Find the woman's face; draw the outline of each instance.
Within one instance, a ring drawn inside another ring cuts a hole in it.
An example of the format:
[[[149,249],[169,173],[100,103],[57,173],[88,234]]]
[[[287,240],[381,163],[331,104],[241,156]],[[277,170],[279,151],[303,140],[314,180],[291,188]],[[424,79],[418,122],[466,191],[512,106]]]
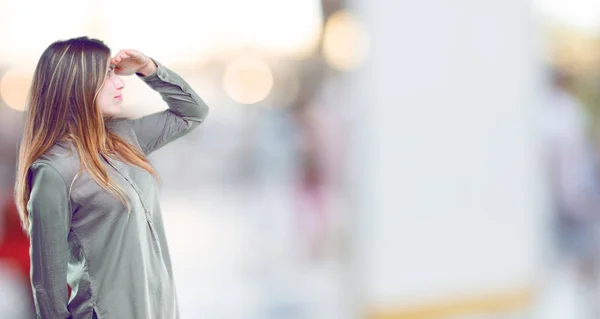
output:
[[[113,68],[114,66],[109,64],[109,65],[106,71],[107,72],[104,83],[98,95],[97,99],[97,103],[104,117],[112,117],[118,115],[121,111],[121,105],[123,100],[122,95],[122,89],[124,88],[124,84],[120,77],[115,74]]]

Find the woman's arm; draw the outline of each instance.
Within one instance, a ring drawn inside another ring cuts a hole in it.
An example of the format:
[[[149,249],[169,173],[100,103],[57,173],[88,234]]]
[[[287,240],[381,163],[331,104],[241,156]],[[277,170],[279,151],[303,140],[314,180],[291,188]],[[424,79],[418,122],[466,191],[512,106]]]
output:
[[[119,53],[111,62],[115,64],[117,74],[125,75],[134,73],[151,88],[159,93],[168,106],[167,110],[142,117],[130,121],[139,143],[146,155],[189,132],[203,122],[207,115],[209,110],[206,104],[189,85],[186,81],[177,74],[161,64],[137,51],[127,50]]]
[[[65,181],[56,169],[48,162],[36,162],[31,166],[32,178],[32,188],[30,198],[27,207],[30,223],[30,235],[31,281],[36,310],[38,318],[55,318],[59,319],[72,318],[67,308],[68,298],[67,278],[68,246],[67,238],[69,234],[72,216],[69,203],[67,186]]]
[[[156,61],[157,68],[154,73],[147,76],[137,76],[154,90],[160,93],[161,97],[168,104],[168,109],[164,111],[148,115],[131,121],[133,129],[142,148],[146,155],[160,148],[170,142],[186,134],[201,124],[208,114],[208,106],[184,80],[174,72],[157,62]]]

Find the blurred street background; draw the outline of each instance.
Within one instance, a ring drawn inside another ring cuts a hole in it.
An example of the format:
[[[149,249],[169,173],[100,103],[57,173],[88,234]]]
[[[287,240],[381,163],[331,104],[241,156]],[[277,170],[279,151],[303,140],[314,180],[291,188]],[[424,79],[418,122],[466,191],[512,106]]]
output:
[[[182,319],[600,319],[600,2],[581,0],[454,0],[242,0],[154,1],[0,0],[0,319],[34,319],[29,279],[28,240],[21,231],[12,196],[18,146],[31,76],[42,51],[54,41],[85,35],[103,40],[112,50],[137,49],[177,72],[193,86],[212,110],[199,129],[152,154],[149,159],[164,181],[160,194],[173,262]],[[166,109],[160,96],[135,77],[124,77],[124,116],[137,117]]]

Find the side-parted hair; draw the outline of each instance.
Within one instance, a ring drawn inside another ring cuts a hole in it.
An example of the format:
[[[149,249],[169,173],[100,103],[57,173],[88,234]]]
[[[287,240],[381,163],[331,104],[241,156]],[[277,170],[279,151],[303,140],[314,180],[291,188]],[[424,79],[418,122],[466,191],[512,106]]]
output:
[[[115,196],[128,207],[127,196],[123,188],[110,178],[101,161],[101,156],[120,160],[144,169],[159,179],[158,175],[140,149],[128,143],[108,129],[100,108],[96,102],[98,95],[106,80],[110,50],[102,41],[85,37],[81,37],[54,42],[44,51],[36,67],[28,96],[24,129],[19,151],[15,189],[15,199],[24,231],[29,234],[29,218],[27,208],[31,190],[31,175],[29,170],[33,162],[48,151],[56,142],[66,142],[72,144],[78,153],[80,161],[80,173],[84,170],[93,178],[98,185]]]

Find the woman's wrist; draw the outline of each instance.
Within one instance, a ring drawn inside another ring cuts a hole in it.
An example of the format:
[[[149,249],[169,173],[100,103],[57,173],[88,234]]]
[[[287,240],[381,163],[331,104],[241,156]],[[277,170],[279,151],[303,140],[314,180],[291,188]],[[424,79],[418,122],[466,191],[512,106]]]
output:
[[[157,66],[155,62],[150,58],[148,58],[148,63],[137,71],[136,74],[137,74],[144,77],[148,76],[152,74],[157,71]]]

